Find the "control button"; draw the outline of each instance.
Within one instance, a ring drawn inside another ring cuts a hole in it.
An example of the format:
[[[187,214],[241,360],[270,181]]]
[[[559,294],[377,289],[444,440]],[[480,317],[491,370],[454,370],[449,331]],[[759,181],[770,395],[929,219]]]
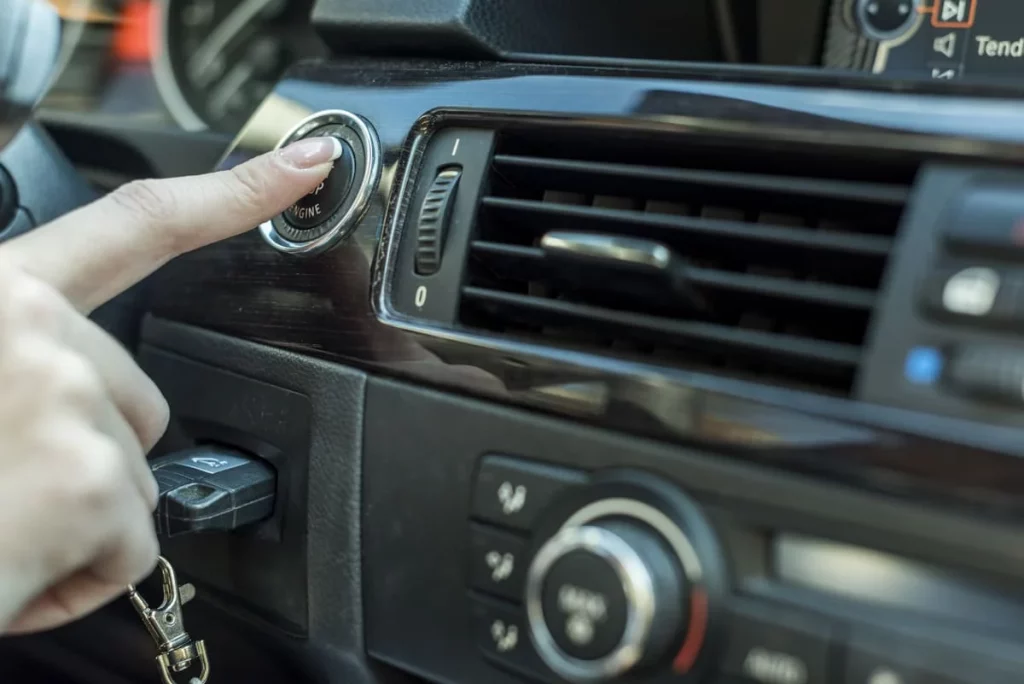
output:
[[[417,274],[424,276],[432,275],[438,271],[441,265],[443,250],[451,217],[462,168],[445,168],[438,173],[421,205],[417,221],[417,245],[415,257],[415,270]]]
[[[522,600],[522,595],[527,561],[525,557],[527,543],[525,539],[481,525],[472,525],[470,533],[471,564],[470,577],[473,588],[517,601]]]
[[[1021,663],[1019,658],[1008,660],[966,650],[954,642],[924,641],[908,637],[904,634],[888,634],[858,630],[854,632],[845,648],[846,655],[841,684],[976,684],[1000,682],[1016,682],[1020,680]]]
[[[324,181],[312,192],[303,197],[284,212],[284,219],[294,227],[301,229],[310,229],[328,220],[331,216],[344,202],[352,186],[356,169],[355,154],[350,144],[336,137],[331,137],[342,150],[334,164],[333,169]],[[311,131],[308,137],[316,137],[332,127]]]
[[[516,529],[529,530],[545,507],[569,487],[583,483],[586,477],[580,472],[498,456],[487,456],[483,460],[476,484],[473,503],[473,515],[480,519]]]
[[[858,0],[855,11],[857,20],[864,35],[872,39],[882,41],[889,41],[894,40],[902,36],[912,29],[918,19],[918,7],[921,3],[920,0]]]
[[[998,269],[986,266],[969,266],[941,269],[935,272],[928,280],[925,291],[925,304],[927,309],[941,318],[967,321],[1024,332],[1024,269]]]
[[[298,122],[278,144],[276,149],[281,149],[296,141],[312,137],[327,137],[337,141],[341,152],[330,174],[319,187],[283,212],[260,225],[259,232],[269,246],[283,253],[295,255],[311,255],[318,254],[338,245],[353,233],[366,213],[377,190],[382,168],[382,159],[379,139],[368,122],[355,114],[341,110],[325,110],[313,114]]]
[[[973,26],[975,20],[977,0],[935,0],[930,8],[932,14],[931,25],[937,28],[969,28]]]
[[[542,547],[531,564],[527,577],[526,599],[530,633],[541,659],[562,678],[580,682],[610,680],[649,662],[661,659],[680,639],[685,626],[689,586],[670,545],[656,532],[642,523],[614,518],[580,526],[566,527]]]
[[[744,682],[755,682],[759,684],[823,684],[828,682],[829,652],[833,629],[828,621],[808,615],[800,614],[766,605],[745,602],[734,606],[729,644],[722,664],[723,672],[740,678]]]
[[[909,663],[900,661],[875,649],[862,646],[849,645],[846,650],[846,665],[844,675],[843,684],[917,684],[921,681],[919,676],[921,673],[918,667]]]
[[[963,268],[941,270],[931,280],[928,290],[929,306],[941,312],[958,316],[981,317],[987,316],[993,311],[1002,281],[1000,273],[994,269],[987,267],[967,267]]]
[[[958,271],[948,278],[943,285],[941,295],[942,306],[948,313],[972,316],[985,316],[993,310],[999,290],[1001,281],[999,274],[993,269],[984,267],[973,267]]]
[[[959,266],[938,269],[927,280],[924,292],[925,308],[939,318],[968,321],[994,326],[1024,329],[1024,270],[1006,270],[983,266]]]
[[[1024,183],[972,188],[965,192],[952,213],[945,230],[946,242],[952,247],[1004,258],[1024,258],[1024,187]]]
[[[960,349],[951,359],[945,378],[946,384],[957,393],[967,396],[994,401],[1013,406],[1024,406],[1024,349],[991,345],[972,345]]]
[[[522,610],[499,602],[476,598],[472,602],[473,624],[478,645],[485,656],[500,665],[538,679],[545,678],[546,671],[530,642],[527,633],[525,616]]]
[[[627,625],[628,600],[618,573],[609,559],[586,551],[575,551],[560,558],[548,571],[541,597],[544,620],[560,649],[576,659],[594,660],[608,655],[620,642]]]

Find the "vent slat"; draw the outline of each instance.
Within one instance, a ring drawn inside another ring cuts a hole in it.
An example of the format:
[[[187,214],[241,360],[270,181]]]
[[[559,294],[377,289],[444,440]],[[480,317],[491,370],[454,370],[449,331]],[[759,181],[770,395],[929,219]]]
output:
[[[794,281],[771,277],[694,268],[690,270],[689,277],[695,285],[719,288],[753,295],[800,300],[822,305],[869,311],[873,308],[875,301],[875,293],[858,288],[839,286],[809,281]]]
[[[761,296],[779,297],[822,305],[869,311],[874,307],[876,297],[874,292],[860,288],[848,287],[805,281],[794,281],[781,278],[740,273],[733,273],[707,268],[689,268],[686,275],[687,279],[692,285],[701,286]],[[520,275],[540,273],[545,267],[543,249],[476,240],[470,246],[474,254],[497,256],[508,261],[510,266],[524,269]]]
[[[531,157],[505,154],[494,156],[494,163],[499,173],[529,175],[528,182],[569,190],[622,194],[636,186],[647,196],[669,193],[677,195],[688,186],[704,191],[704,198],[708,199],[707,191],[727,192],[734,200],[738,189],[746,195],[791,195],[856,204],[858,208],[865,204],[887,205],[899,209],[906,203],[909,191],[905,186],[876,183],[726,172],[697,169],[678,169],[626,164]]]
[[[568,227],[586,227],[591,230],[603,230],[635,236],[650,236],[652,230],[676,231],[680,233],[711,238],[729,238],[760,243],[845,254],[855,254],[885,258],[891,249],[892,240],[886,237],[749,223],[586,206],[566,205],[531,200],[489,196],[482,199],[482,207],[517,214],[530,221],[530,230],[537,232]]]
[[[652,362],[848,395],[852,390],[884,273],[921,160],[881,149],[826,150],[810,145],[603,129],[522,125],[499,132],[470,238],[457,322],[466,329]]]
[[[590,306],[485,289],[466,285],[462,290],[463,297],[475,301],[545,315],[552,324],[563,325],[570,321],[599,324],[613,331],[637,330],[655,339],[670,338],[678,342],[697,344],[701,346],[726,345],[750,354],[762,354],[815,362],[852,369],[860,362],[860,349],[854,345],[804,339],[792,336],[722,326],[695,321],[683,321],[662,319]]]

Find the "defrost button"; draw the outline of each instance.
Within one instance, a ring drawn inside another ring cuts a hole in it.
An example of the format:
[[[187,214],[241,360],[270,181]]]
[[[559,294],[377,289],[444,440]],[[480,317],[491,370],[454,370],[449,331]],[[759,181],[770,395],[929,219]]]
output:
[[[473,624],[479,648],[488,659],[501,666],[519,672],[536,679],[545,679],[546,671],[530,641],[523,610],[500,603],[476,597],[472,602]]]
[[[479,519],[515,529],[528,530],[533,526],[541,512],[560,494],[572,486],[584,482],[586,477],[580,472],[498,456],[486,456],[482,463],[475,487],[473,502],[473,515]]]
[[[526,568],[526,540],[513,534],[499,531],[483,525],[472,525],[470,533],[470,577],[473,588],[498,596],[516,601],[521,600]]]

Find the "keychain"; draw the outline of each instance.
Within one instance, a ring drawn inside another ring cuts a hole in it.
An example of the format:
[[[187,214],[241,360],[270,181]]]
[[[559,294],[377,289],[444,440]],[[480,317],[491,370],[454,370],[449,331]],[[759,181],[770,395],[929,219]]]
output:
[[[163,600],[158,608],[152,610],[133,585],[129,585],[129,598],[157,646],[160,654],[156,657],[164,684],[179,684],[173,676],[190,668],[197,660],[200,668],[199,675],[190,679],[188,684],[206,684],[209,674],[209,662],[203,640],[193,641],[184,628],[182,617],[182,607],[195,596],[195,588],[190,584],[178,585],[173,568],[165,558],[161,557],[157,561],[162,574]]]

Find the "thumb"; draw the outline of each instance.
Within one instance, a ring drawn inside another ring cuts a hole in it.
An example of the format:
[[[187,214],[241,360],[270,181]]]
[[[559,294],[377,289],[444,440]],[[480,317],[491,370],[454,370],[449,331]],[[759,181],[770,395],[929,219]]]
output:
[[[79,310],[89,311],[146,277],[173,257],[248,230],[276,215],[313,190],[326,177],[342,150],[335,138],[310,138],[260,156],[229,170],[203,175],[162,180],[135,181],[82,208],[0,247],[0,257],[58,288]]]

